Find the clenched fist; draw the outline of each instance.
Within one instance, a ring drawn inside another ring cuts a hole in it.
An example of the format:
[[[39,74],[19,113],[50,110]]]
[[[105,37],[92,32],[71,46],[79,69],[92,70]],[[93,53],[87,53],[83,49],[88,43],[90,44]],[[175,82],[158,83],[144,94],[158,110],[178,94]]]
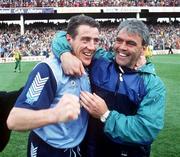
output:
[[[60,100],[56,107],[53,108],[53,113],[55,117],[57,123],[58,122],[66,122],[72,120],[76,120],[78,117],[80,113],[80,107],[79,98],[77,96],[70,94],[66,93],[68,94],[64,94],[63,96]]]

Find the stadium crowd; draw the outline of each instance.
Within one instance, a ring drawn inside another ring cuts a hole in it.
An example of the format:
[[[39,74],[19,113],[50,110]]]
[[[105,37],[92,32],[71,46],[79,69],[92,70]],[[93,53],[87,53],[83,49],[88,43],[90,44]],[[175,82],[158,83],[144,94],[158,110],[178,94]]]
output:
[[[19,7],[65,7],[63,6],[68,7],[111,7],[138,6],[167,6],[165,7],[174,6],[180,6],[180,1],[178,0],[0,0],[0,8]]]
[[[50,52],[50,49],[51,41],[55,33],[59,30],[64,30],[66,26],[66,23],[60,23],[56,24],[52,23],[37,23],[26,25],[25,26],[25,33],[24,35],[20,35],[20,26],[13,24],[9,25],[1,22],[0,27],[0,53],[5,55],[5,57],[10,56],[12,56],[13,49],[17,47],[19,47],[23,56],[31,56],[35,55],[36,56],[41,55],[48,56]],[[162,22],[164,23],[149,24],[147,23],[150,29],[151,35],[151,46],[152,44],[154,50],[159,50],[168,49],[171,44],[173,49],[180,49],[180,22],[175,21],[177,22],[170,23]],[[112,45],[114,41],[114,37],[116,36],[116,29],[119,23],[120,22],[114,22],[106,21],[108,22],[103,22],[101,31],[101,46],[108,50],[112,48]]]

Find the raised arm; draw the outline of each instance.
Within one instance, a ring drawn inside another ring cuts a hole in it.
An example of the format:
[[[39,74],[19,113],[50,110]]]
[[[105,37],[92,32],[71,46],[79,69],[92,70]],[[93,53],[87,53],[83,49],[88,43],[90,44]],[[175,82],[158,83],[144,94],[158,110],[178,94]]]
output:
[[[62,31],[59,31],[55,36],[53,40],[52,39],[52,44],[51,49],[52,47],[52,52],[53,52],[55,56],[61,60],[63,69],[66,74],[73,75],[77,75],[81,76],[84,72],[84,68],[82,62],[76,57],[71,53],[69,53],[73,51],[72,50],[71,46],[67,40],[66,36],[66,32]],[[100,48],[98,48],[95,53],[94,58],[98,58],[102,57],[107,59],[112,60],[114,56],[114,53],[105,51],[104,49]]]
[[[47,109],[35,110],[23,108],[15,107],[11,110],[10,114],[7,121],[7,126],[8,124],[9,129],[14,130],[20,131],[29,130],[47,125],[56,123],[61,122],[66,122],[68,121],[77,119],[80,112],[80,105],[78,101],[78,97],[77,97],[74,95],[69,94],[65,94],[61,99],[56,107]]]
[[[52,41],[51,49],[55,56],[56,57],[61,60],[62,64],[62,67],[65,74],[70,75],[74,75],[81,76],[85,71],[82,62],[70,52],[72,52],[72,49],[69,43],[66,38],[66,32],[62,31],[59,31],[55,36],[53,40]]]
[[[33,71],[32,71],[26,84],[21,94],[18,98],[13,108],[10,113],[7,121],[8,127],[13,130],[17,130],[21,131],[25,130],[29,130],[51,124],[59,122],[65,122],[69,120],[72,120],[77,118],[80,112],[80,105],[77,97],[73,95],[64,95],[60,100],[57,105],[56,104],[53,108],[52,104],[56,95],[57,85],[56,79],[48,65],[44,63],[40,63],[42,64],[37,65]]]

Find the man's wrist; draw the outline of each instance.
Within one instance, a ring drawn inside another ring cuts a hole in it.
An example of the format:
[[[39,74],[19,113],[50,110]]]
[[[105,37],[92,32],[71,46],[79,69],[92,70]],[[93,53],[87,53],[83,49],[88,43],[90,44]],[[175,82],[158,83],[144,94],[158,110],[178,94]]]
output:
[[[109,117],[110,111],[111,110],[108,110],[101,116],[100,117],[101,122],[105,123],[108,117]]]
[[[59,55],[60,61],[62,61],[64,56],[64,58],[67,58],[70,53],[71,55],[71,52],[69,51],[62,51]]]

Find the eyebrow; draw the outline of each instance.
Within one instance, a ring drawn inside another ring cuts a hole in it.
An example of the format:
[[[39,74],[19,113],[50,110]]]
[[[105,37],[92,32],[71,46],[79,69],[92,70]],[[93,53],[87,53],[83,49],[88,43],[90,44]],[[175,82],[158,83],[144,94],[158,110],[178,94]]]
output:
[[[117,37],[116,40],[119,41],[125,41],[127,44],[136,45],[138,44],[134,41],[132,40],[125,40],[119,37]]]
[[[94,38],[87,36],[83,36],[82,39],[86,39],[91,40],[92,39],[98,41],[100,40],[98,37]]]
[[[136,46],[138,44],[134,41],[130,40],[127,41],[128,44]]]

